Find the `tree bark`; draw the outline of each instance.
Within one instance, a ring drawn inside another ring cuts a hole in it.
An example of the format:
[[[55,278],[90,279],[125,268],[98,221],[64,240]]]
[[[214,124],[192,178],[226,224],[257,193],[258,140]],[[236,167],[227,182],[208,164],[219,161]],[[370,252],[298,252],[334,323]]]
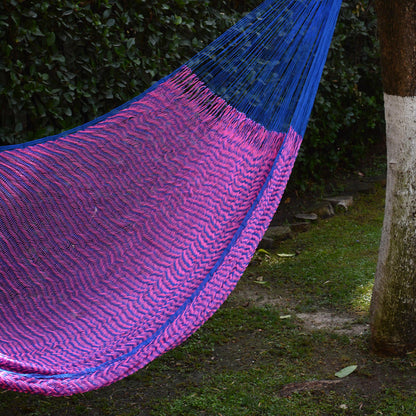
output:
[[[386,125],[387,157],[387,178],[385,214],[377,268],[370,311],[371,339],[372,348],[377,352],[390,355],[401,355],[416,349],[416,0],[377,0],[376,4],[381,48],[381,59],[384,90]]]

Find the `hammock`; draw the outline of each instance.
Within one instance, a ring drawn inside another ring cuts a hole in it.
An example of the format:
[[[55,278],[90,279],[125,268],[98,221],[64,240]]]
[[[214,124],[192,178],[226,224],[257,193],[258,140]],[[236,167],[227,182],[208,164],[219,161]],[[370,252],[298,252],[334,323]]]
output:
[[[0,147],[0,388],[59,396],[89,391],[114,382],[138,370],[160,355],[183,342],[217,310],[231,292],[247,265],[278,206],[303,136],[321,75],[340,6],[341,0],[267,0],[184,65],[136,98],[102,117],[67,132],[18,145]]]

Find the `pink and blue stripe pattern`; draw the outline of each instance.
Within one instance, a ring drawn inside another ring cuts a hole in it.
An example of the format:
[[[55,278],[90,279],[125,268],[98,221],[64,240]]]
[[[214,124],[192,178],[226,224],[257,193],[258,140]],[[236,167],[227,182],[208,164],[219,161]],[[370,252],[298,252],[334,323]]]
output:
[[[182,342],[210,317],[231,292],[245,268],[270,220],[282,194],[301,139],[293,130],[286,134],[269,132],[215,96],[186,68],[125,109],[103,121],[60,139],[0,153],[0,249],[1,255],[0,316],[1,326],[0,385],[5,388],[54,395],[72,394],[100,387],[134,372],[159,355]]]
[[[84,392],[110,384],[138,370],[160,355],[180,344],[212,316],[236,285],[269,224],[282,196],[299,148],[319,82],[341,0],[267,1],[185,65],[138,97],[99,119],[62,134],[19,145],[0,148],[0,387],[17,391],[59,396]]]

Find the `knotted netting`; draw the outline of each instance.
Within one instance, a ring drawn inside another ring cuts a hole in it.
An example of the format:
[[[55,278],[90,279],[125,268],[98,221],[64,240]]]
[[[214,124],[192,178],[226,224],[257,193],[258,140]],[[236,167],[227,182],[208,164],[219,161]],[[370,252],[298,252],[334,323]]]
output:
[[[109,384],[138,370],[160,355],[184,341],[216,311],[236,285],[279,204],[304,133],[325,61],[340,6],[341,0],[267,0],[184,65],[136,98],[102,117],[64,133],[0,149],[0,386],[8,389],[59,396],[88,391]]]

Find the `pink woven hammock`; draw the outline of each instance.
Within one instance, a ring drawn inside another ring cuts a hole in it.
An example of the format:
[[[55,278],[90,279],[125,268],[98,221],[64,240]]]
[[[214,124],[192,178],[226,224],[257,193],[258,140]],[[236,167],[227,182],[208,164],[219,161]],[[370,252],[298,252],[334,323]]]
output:
[[[249,262],[278,205],[294,163],[322,70],[340,3],[316,0],[302,3],[305,16],[313,13],[321,19],[305,31],[302,46],[309,46],[309,51],[298,71],[304,77],[299,99],[305,99],[281,130],[269,127],[260,119],[250,115],[231,100],[224,100],[204,78],[200,55],[133,101],[97,120],[66,133],[33,142],[0,148],[0,386],[8,389],[59,396],[88,391],[111,383],[136,371],[161,354],[183,342],[215,312],[232,290]],[[256,12],[282,19],[278,1],[266,1]],[[245,24],[252,29],[253,21],[248,16]]]

